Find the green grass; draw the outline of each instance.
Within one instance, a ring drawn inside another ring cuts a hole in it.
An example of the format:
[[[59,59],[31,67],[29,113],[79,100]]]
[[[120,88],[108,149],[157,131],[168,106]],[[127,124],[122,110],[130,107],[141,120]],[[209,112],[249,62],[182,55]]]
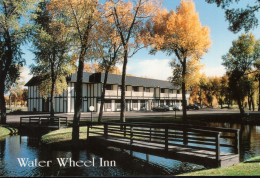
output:
[[[256,175],[260,175],[260,156],[256,157],[255,157],[243,163],[240,163],[236,165],[225,168],[219,168],[206,170],[187,173],[179,175],[180,176],[247,176]]]
[[[67,142],[71,142],[72,140],[72,127],[68,128],[52,131],[46,134],[41,137],[41,140],[43,144],[56,144]],[[84,127],[80,127],[80,131],[79,135],[80,137],[80,141],[85,141],[87,138],[87,126],[82,126]],[[100,130],[94,129],[90,129],[90,131],[98,131]],[[102,126],[97,126],[100,127]]]
[[[0,125],[0,137],[4,137],[10,135],[18,133],[18,129],[9,127],[10,126],[4,125]]]
[[[72,140],[72,128],[66,128],[64,129],[56,130],[48,133],[48,134],[43,135],[41,139],[43,144],[50,144],[59,142],[70,141]],[[80,140],[83,140],[87,138],[87,126],[85,127],[80,127]]]

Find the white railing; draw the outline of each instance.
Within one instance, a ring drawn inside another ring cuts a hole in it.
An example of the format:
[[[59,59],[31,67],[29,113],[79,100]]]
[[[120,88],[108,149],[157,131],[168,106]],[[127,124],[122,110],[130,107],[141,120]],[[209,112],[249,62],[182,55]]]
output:
[[[115,90],[106,90],[106,91],[105,95],[108,96],[117,96],[117,93],[119,93]]]

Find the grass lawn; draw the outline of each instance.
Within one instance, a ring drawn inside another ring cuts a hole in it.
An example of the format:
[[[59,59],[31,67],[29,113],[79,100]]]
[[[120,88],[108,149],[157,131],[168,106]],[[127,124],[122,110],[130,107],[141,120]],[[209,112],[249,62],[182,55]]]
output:
[[[225,168],[219,168],[206,170],[187,173],[179,175],[180,176],[247,176],[256,175],[260,175],[260,156],[258,156],[246,161],[247,162],[237,164],[237,165],[232,166]]]
[[[4,125],[0,125],[0,137],[2,137],[17,133],[18,133],[18,129],[9,127],[10,126]]]
[[[66,128],[64,129],[56,130],[48,133],[48,134],[43,135],[41,139],[43,144],[50,144],[59,142],[70,141],[72,140],[72,128]],[[87,137],[87,126],[83,127],[80,127],[80,140],[85,140]]]

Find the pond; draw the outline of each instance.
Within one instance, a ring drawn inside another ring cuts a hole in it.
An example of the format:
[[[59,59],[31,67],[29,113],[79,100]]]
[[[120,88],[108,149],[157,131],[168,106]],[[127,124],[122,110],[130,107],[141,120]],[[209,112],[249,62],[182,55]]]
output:
[[[18,135],[14,136],[8,137],[0,141],[0,176],[140,176],[163,175],[173,175],[203,169],[205,168],[199,165],[179,161],[136,152],[132,152],[125,150],[123,151],[119,149],[89,149],[75,151],[55,150],[51,150],[40,145],[39,138],[35,137],[23,136]],[[252,157],[260,155],[260,126],[223,123],[210,123],[208,126],[232,128],[240,129],[240,161],[246,160]],[[36,158],[36,163],[40,161],[49,161],[50,164],[48,168],[47,163],[40,162],[40,166],[34,166]],[[68,161],[65,166],[61,165],[61,158]],[[30,165],[20,166],[21,163],[26,163],[28,157]],[[107,160],[107,167],[103,164],[101,165],[102,160]],[[77,166],[74,161],[82,160]],[[71,158],[71,167],[69,164],[69,158]]]

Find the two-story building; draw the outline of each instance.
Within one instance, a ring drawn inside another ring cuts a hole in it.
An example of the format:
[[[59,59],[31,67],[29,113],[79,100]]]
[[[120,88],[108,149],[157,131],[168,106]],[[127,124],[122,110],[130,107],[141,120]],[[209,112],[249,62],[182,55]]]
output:
[[[173,86],[170,82],[161,80],[152,79],[130,76],[126,76],[126,110],[129,111],[150,110],[154,107],[161,105],[171,105],[175,104],[181,107],[181,101],[182,99],[181,90]],[[105,73],[92,73],[84,72],[83,77],[83,85],[82,108],[82,112],[88,112],[89,106],[94,106],[95,112],[99,112],[99,107],[100,109],[102,87],[104,82]],[[105,99],[104,111],[107,112],[120,111],[121,87],[121,75],[109,74],[108,76]],[[60,95],[55,95],[55,106],[54,108],[55,112],[70,113],[74,113],[75,93],[75,89],[77,77],[76,73],[67,78],[68,88]],[[34,77],[29,81],[27,82],[26,86],[28,86],[28,111],[43,111],[47,112],[50,111],[50,99],[48,96],[45,100],[39,93],[38,86],[41,82],[38,77]],[[188,102],[190,96],[188,91],[186,97]]]

